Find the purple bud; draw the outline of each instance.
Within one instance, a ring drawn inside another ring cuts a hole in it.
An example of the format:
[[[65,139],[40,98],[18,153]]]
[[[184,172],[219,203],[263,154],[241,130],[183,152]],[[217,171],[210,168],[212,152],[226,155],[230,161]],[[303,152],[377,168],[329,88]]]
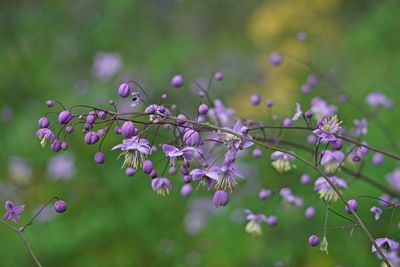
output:
[[[151,160],[145,160],[143,163],[143,172],[147,174],[150,174],[151,173],[153,169],[153,165]]]
[[[38,122],[40,128],[46,128],[48,127],[50,123],[47,117],[41,117]]]
[[[272,99],[268,99],[266,102],[266,106],[269,108],[271,108],[273,105],[273,100]]]
[[[133,122],[129,121],[125,121],[127,122],[124,122],[121,129],[121,133],[124,138],[130,138],[135,135],[135,128]]]
[[[270,55],[270,62],[273,66],[277,66],[281,64],[282,64],[283,59],[282,55],[278,52],[275,52]]]
[[[251,104],[255,106],[260,104],[261,100],[261,95],[258,93],[254,93],[256,94],[251,95],[250,100]]]
[[[85,134],[84,141],[85,143],[90,145],[94,144],[98,142],[99,138],[95,132],[90,131]]]
[[[227,192],[223,190],[218,190],[214,193],[213,202],[216,207],[222,206],[226,206],[229,202],[229,196]]]
[[[361,161],[361,157],[356,155],[352,156],[351,160],[356,163],[360,162]]]
[[[350,207],[355,211],[359,210],[358,209],[358,204],[357,200],[353,199],[351,199],[347,202]],[[352,214],[351,213],[350,209],[346,206],[345,205],[345,209],[348,214]]]
[[[241,133],[243,134],[247,134],[249,132],[249,128],[246,126],[242,126],[240,130]]]
[[[288,126],[292,126],[292,120],[291,119],[286,117],[286,119],[285,117],[282,123],[282,125],[288,127]]]
[[[103,119],[105,119],[107,115],[108,114],[104,111],[99,111],[97,115],[98,115],[98,118]]]
[[[311,119],[313,115],[314,114],[310,111],[306,111],[305,113],[305,117],[308,119]]]
[[[123,83],[121,83],[118,88],[118,93],[120,97],[125,98],[129,96],[131,92],[131,87],[129,83],[125,82]]]
[[[68,144],[67,143],[63,141],[62,143],[61,141],[61,149],[63,150],[67,150],[68,148]]]
[[[105,161],[105,156],[103,152],[100,151],[96,153],[94,157],[96,163],[99,164],[103,164]]]
[[[311,89],[311,86],[308,84],[303,84],[302,86],[301,84],[300,91],[301,93],[306,95],[310,93]]]
[[[153,169],[150,174],[150,176],[154,179],[155,177],[156,179],[158,175],[156,170],[154,169]]]
[[[184,175],[188,175],[189,174],[189,170],[187,166],[182,164],[180,170],[180,172]]]
[[[208,110],[208,106],[205,104],[203,103],[199,106],[198,110],[201,115],[203,115],[207,114]]]
[[[314,87],[318,86],[318,78],[314,75],[310,75],[307,77],[307,81],[308,85],[312,86],[310,87]]]
[[[86,132],[89,131],[93,129],[93,125],[89,123],[85,123],[83,128],[85,132],[86,130]]]
[[[185,184],[181,187],[180,194],[185,197],[189,196],[192,192],[192,186],[189,184]]]
[[[183,140],[185,144],[186,144],[189,146],[197,146],[199,145],[201,140],[200,135],[197,131],[190,129],[188,130],[187,130],[183,136]]]
[[[176,174],[177,171],[175,167],[173,166],[171,166],[168,171],[170,175],[172,175]]]
[[[147,114],[151,114],[155,113],[156,109],[155,105],[153,103],[151,106],[150,104],[147,108],[146,106],[145,113]]]
[[[121,134],[121,130],[122,126],[120,125],[116,125],[114,129],[114,132],[117,134]]]
[[[74,127],[71,125],[66,127],[66,132],[68,133],[72,133],[74,131]]]
[[[188,175],[184,175],[183,178],[183,182],[188,183],[192,181],[192,176]]]
[[[54,205],[55,209],[56,212],[59,213],[64,213],[67,209],[67,205],[65,201],[61,200],[57,200]]]
[[[47,100],[46,102],[46,106],[49,108],[53,107],[55,103],[55,101],[51,100]]]
[[[71,113],[69,112],[71,111],[65,110],[63,111],[59,114],[59,115],[58,119],[60,124],[64,125],[69,123],[72,119],[73,118]]]
[[[267,224],[269,224],[271,226],[276,226],[278,222],[278,218],[274,215],[270,215],[272,216],[267,217]]]
[[[223,80],[223,76],[224,76],[222,72],[215,72],[214,75],[214,79],[218,81],[219,81]]]
[[[311,181],[310,176],[307,174],[303,174],[300,179],[301,183],[304,185],[308,185]]]
[[[93,113],[95,114],[91,113],[93,114],[88,114],[86,118],[86,122],[89,124],[94,124],[97,118],[97,114]]]
[[[262,155],[262,150],[258,148],[255,148],[252,152],[252,156],[255,158],[260,158]]]
[[[269,198],[269,196],[273,195],[272,194],[272,190],[271,189],[267,189],[263,188],[265,189],[261,189],[259,193],[259,197],[261,200],[265,200]]]
[[[313,144],[316,143],[317,139],[317,137],[313,134],[309,135],[307,137],[307,143]]]
[[[339,150],[343,147],[343,143],[342,140],[337,138],[337,139],[332,142],[331,144],[333,148],[333,149],[338,150]]]
[[[308,240],[309,245],[313,247],[317,246],[319,243],[319,238],[315,235],[311,235]]]
[[[206,122],[206,117],[202,115],[200,115],[199,117],[198,115],[197,122],[203,123]]]
[[[309,207],[305,210],[305,214],[304,215],[306,219],[312,219],[315,215],[315,208],[311,206]]]
[[[384,158],[382,154],[380,153],[375,153],[372,158],[372,163],[377,166],[381,165],[383,162]]]
[[[125,171],[125,174],[130,177],[134,175],[136,173],[136,169],[132,167],[128,167]]]
[[[61,150],[61,141],[56,139],[54,139],[51,144],[51,150],[55,152],[57,152]]]
[[[171,80],[171,85],[176,88],[180,88],[183,84],[184,83],[184,79],[182,75],[178,74],[177,74],[173,76]]]

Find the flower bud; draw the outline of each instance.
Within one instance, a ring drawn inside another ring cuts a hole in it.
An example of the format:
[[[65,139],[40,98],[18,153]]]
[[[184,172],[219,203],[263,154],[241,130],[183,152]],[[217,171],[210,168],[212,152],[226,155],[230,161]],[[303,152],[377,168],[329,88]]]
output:
[[[183,84],[184,83],[184,79],[182,75],[178,74],[177,74],[173,76],[171,80],[171,85],[176,88],[180,88]]]
[[[257,148],[255,148],[252,152],[252,156],[255,158],[260,158],[262,156],[262,152],[261,149]]]
[[[69,123],[72,119],[73,118],[71,113],[69,112],[71,111],[65,110],[63,111],[59,114],[59,115],[58,119],[60,124],[64,125]]]
[[[266,106],[269,108],[271,108],[273,105],[273,100],[272,99],[268,99],[266,102]]]
[[[98,115],[98,118],[103,119],[105,119],[107,115],[108,114],[104,111],[99,111],[97,115]]]
[[[273,227],[274,226],[276,226],[278,222],[278,218],[274,215],[272,215],[268,217],[267,220],[267,224],[268,224]]]
[[[99,138],[95,132],[90,132],[86,133],[86,134],[84,138],[84,141],[85,143],[90,145],[94,144],[98,142]]]
[[[283,59],[282,55],[278,52],[275,52],[270,55],[270,62],[273,66],[277,66],[281,64],[282,64]]]
[[[214,193],[213,202],[216,207],[222,206],[226,206],[229,202],[229,196],[227,192],[223,190],[218,190]]]
[[[56,212],[58,213],[62,213],[66,211],[67,209],[67,205],[65,201],[61,200],[57,200],[54,205],[55,209]]]
[[[357,200],[353,199],[349,199],[351,200],[347,200],[349,201],[347,202],[349,206],[354,210],[352,211],[357,211],[358,209],[358,204]],[[346,206],[345,205],[345,209],[348,214],[352,214],[351,213],[350,209]]]
[[[190,183],[192,180],[192,176],[188,175],[184,175],[183,178],[183,182],[186,183]]]
[[[46,101],[46,106],[49,108],[53,107],[55,103],[55,101],[54,100],[50,100],[50,99]]]
[[[333,148],[333,149],[338,150],[339,150],[343,147],[343,143],[342,140],[337,138],[337,139],[332,142],[331,144]]]
[[[176,174],[176,168],[173,166],[171,166],[168,171],[170,175],[172,175]]]
[[[120,97],[125,98],[129,96],[131,92],[131,88],[129,84],[130,83],[125,82],[123,83],[121,83],[118,88],[118,93]]]
[[[313,247],[317,246],[319,243],[319,238],[315,235],[311,235],[308,240],[309,245]]]
[[[136,173],[136,169],[132,167],[128,167],[125,172],[126,175],[130,177],[134,175]]]
[[[51,150],[54,150],[52,151],[57,152],[61,150],[61,142],[60,140],[54,139],[51,144]]]
[[[305,112],[305,116],[307,119],[311,119],[313,115],[311,111],[307,111]]]
[[[222,72],[215,72],[214,75],[214,79],[218,81],[224,80],[223,79],[224,76]]]
[[[47,128],[49,125],[50,124],[48,118],[46,117],[41,117],[38,122],[40,128]]]
[[[123,123],[121,130],[121,134],[122,134],[124,138],[131,138],[135,133],[135,128],[133,122],[129,121],[127,121]]]
[[[272,193],[271,189],[267,189],[263,188],[265,189],[261,189],[259,193],[259,197],[261,200],[265,200],[268,199],[269,195],[270,197]]]
[[[103,152],[100,151],[96,153],[94,157],[96,163],[99,164],[103,164],[105,161],[105,156]]]
[[[200,144],[201,138],[200,140],[200,135],[197,131],[190,129],[188,130],[187,130],[183,136],[183,140],[185,144],[186,144],[189,146],[197,146]]]
[[[199,107],[198,110],[201,115],[204,115],[208,113],[208,106],[206,104],[202,103]]]
[[[71,125],[66,127],[66,132],[68,133],[72,133],[74,129],[74,126]]]
[[[97,118],[97,115],[94,113],[90,113],[92,114],[88,114],[86,118],[86,122],[89,124],[94,124]]]
[[[259,105],[261,101],[261,95],[257,93],[256,93],[252,95],[251,94],[250,101],[253,106]]]
[[[300,179],[300,181],[303,185],[307,185],[309,184],[311,180],[309,175],[307,174],[303,174]]]
[[[154,178],[152,179],[157,178],[158,175],[156,170],[154,169],[153,169],[150,174],[150,177]]]
[[[153,165],[151,160],[145,160],[143,163],[143,172],[147,174],[150,174],[153,170]]]
[[[185,184],[181,187],[180,194],[185,197],[189,196],[192,192],[192,186],[189,184]]]
[[[61,149],[63,150],[67,150],[68,148],[68,144],[67,143],[63,141],[62,143],[61,141]]]
[[[120,125],[116,125],[114,129],[114,132],[117,134],[121,134],[121,130],[122,126]]]
[[[315,208],[311,206],[312,207],[308,207],[305,211],[305,214],[304,215],[306,219],[312,219],[315,215]]]

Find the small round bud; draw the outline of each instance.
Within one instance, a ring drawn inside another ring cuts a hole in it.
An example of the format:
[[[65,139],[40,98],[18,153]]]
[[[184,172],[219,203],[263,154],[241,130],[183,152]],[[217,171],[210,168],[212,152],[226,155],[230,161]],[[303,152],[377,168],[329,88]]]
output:
[[[300,179],[301,183],[304,185],[308,185],[311,181],[310,176],[307,174],[303,174]]]
[[[184,175],[189,175],[189,171],[188,166],[184,165],[181,165],[180,172]]]
[[[306,219],[312,219],[315,215],[315,208],[311,206],[309,207],[305,210],[305,214],[304,215]]]
[[[249,128],[246,126],[242,126],[240,130],[241,133],[243,134],[247,134],[249,132]]]
[[[156,110],[156,108],[153,104],[151,105],[147,107],[146,106],[145,113],[148,114],[153,114]]]
[[[85,123],[83,127],[83,129],[86,133],[87,132],[93,129],[93,124],[87,123]]]
[[[318,86],[318,78],[314,75],[310,75],[307,77],[307,81],[308,85],[312,86],[310,87],[314,87]]]
[[[276,226],[278,222],[278,218],[274,215],[270,215],[272,216],[267,217],[267,224],[269,224],[271,226]]]
[[[376,166],[378,166],[382,164],[384,159],[383,155],[380,153],[375,153],[372,158],[372,163]]]
[[[305,112],[305,116],[307,119],[311,119],[313,115],[311,111],[307,111]]]
[[[260,158],[262,155],[262,150],[258,148],[255,148],[252,152],[252,156],[255,158]]]
[[[123,83],[121,83],[118,88],[118,95],[123,98],[124,98],[128,97],[131,93],[131,87],[129,83],[125,82]]]
[[[273,106],[273,100],[271,99],[267,99],[266,104],[267,107],[270,108]]]
[[[85,134],[84,141],[85,143],[90,145],[94,144],[98,142],[99,138],[95,132],[88,132]]]
[[[53,107],[55,103],[55,101],[54,100],[50,100],[50,99],[46,101],[46,106],[49,108]]]
[[[192,192],[192,186],[189,184],[185,184],[181,187],[180,194],[185,197],[189,196]]]
[[[122,126],[120,125],[116,125],[114,129],[114,132],[117,134],[121,134],[121,132]]]
[[[66,130],[67,133],[72,133],[74,130],[74,126],[70,125],[71,126],[67,126],[65,130]]]
[[[121,133],[124,138],[129,138],[133,137],[136,131],[135,132],[135,128],[133,122],[129,121],[125,121],[127,122],[124,122],[121,129]]]
[[[205,104],[203,103],[199,106],[198,110],[201,115],[203,115],[207,114],[208,110],[208,106]]]
[[[125,174],[130,177],[134,175],[136,173],[136,169],[132,167],[128,167],[125,171]]]
[[[303,84],[302,86],[301,84],[300,91],[301,93],[305,95],[309,94],[311,91],[311,86],[308,84]]]
[[[200,135],[197,131],[190,129],[188,130],[187,130],[183,136],[183,140],[186,145],[191,146],[197,146],[199,145],[201,140]]]
[[[188,183],[192,181],[192,177],[189,175],[184,175],[183,178],[183,182]]]
[[[183,84],[184,83],[184,79],[182,75],[178,74],[177,74],[173,76],[171,80],[171,85],[176,88],[180,88]]]
[[[265,189],[261,189],[259,193],[259,198],[262,200],[266,200],[272,195],[272,191],[271,189],[267,189],[263,188]]]
[[[63,111],[59,114],[59,115],[58,119],[60,124],[64,125],[69,123],[72,119],[73,117],[69,110],[65,110]]]
[[[171,166],[168,171],[170,175],[172,175],[176,174],[177,171],[175,167],[173,166]]]
[[[154,169],[153,169],[150,174],[151,178],[154,178],[152,179],[157,178],[158,175],[156,170]]]
[[[349,199],[351,200],[348,200],[347,204],[356,212],[358,209],[358,204],[357,200],[353,199]],[[352,214],[351,213],[350,209],[346,206],[345,205],[345,209],[348,214]]]
[[[93,113],[95,114],[91,113],[93,114],[88,114],[86,118],[86,122],[89,124],[94,124],[97,118],[97,114]]]
[[[38,122],[39,127],[42,128],[47,128],[50,124],[50,123],[47,117],[41,117]]]
[[[282,121],[282,125],[288,127],[288,126],[292,126],[292,120],[289,118],[284,118],[283,123]]]
[[[62,143],[61,141],[61,149],[63,150],[67,150],[68,148],[68,144],[67,143],[63,141]]]
[[[94,157],[96,163],[99,164],[103,164],[105,161],[105,156],[103,152],[100,151],[96,153]]]
[[[54,139],[51,144],[51,150],[55,152],[57,152],[61,150],[61,141],[56,139]]]
[[[218,81],[224,80],[223,79],[224,76],[222,72],[215,72],[214,75],[214,79]]]
[[[67,205],[65,201],[61,200],[57,200],[54,205],[55,209],[56,212],[59,213],[64,213],[67,209]]]
[[[252,95],[251,94],[250,101],[253,106],[259,105],[261,102],[261,95],[257,93],[256,93]]]
[[[98,118],[103,119],[105,119],[107,115],[108,114],[104,111],[99,111],[97,115],[98,115]]]
[[[270,63],[274,66],[280,66],[278,65],[282,64],[283,60],[282,54],[278,52],[275,52],[270,55]]]
[[[308,240],[309,245],[313,247],[318,246],[319,242],[320,242],[318,237],[315,235],[311,235]]]
[[[150,174],[153,170],[153,165],[151,160],[145,160],[143,163],[143,172],[147,174]]]

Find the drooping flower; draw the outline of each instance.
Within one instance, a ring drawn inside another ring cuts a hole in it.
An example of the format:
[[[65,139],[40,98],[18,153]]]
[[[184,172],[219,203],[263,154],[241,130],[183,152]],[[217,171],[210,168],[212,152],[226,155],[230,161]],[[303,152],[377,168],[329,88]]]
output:
[[[353,122],[356,127],[354,130],[354,135],[359,136],[363,136],[367,134],[368,130],[368,123],[366,119],[355,119]]]
[[[341,121],[338,120],[337,115],[327,117],[323,119],[319,126],[320,127],[312,132],[320,138],[321,138],[321,142],[327,144],[325,143],[331,142],[336,140],[335,134],[339,131],[340,127]]]
[[[383,211],[381,208],[374,206],[370,209],[371,212],[375,214],[375,220],[379,220],[381,215],[382,215]]]
[[[386,180],[398,191],[400,191],[400,168],[396,168],[394,171],[386,175]]]
[[[272,163],[271,163],[273,167],[275,167],[276,170],[281,173],[289,171],[293,168],[294,168],[294,166],[292,162],[295,158],[291,155],[280,151],[276,151],[271,154]]]
[[[289,187],[285,187],[280,190],[280,195],[285,202],[291,204],[293,204],[297,206],[301,206],[303,205],[303,201],[302,198],[299,197],[294,195]]]
[[[215,99],[214,102],[214,107],[209,109],[208,114],[208,115],[214,122],[222,124],[220,125],[223,126],[229,126],[233,118],[234,112],[234,110],[230,108],[226,108],[223,103],[220,99]]]
[[[337,151],[325,150],[323,153],[321,160],[321,165],[323,165],[326,172],[329,173],[333,173],[337,171],[340,167],[345,158],[345,156],[341,151]]]
[[[192,176],[194,181],[200,181],[201,184],[207,187],[208,190],[210,190],[214,182],[218,181],[218,180],[220,176],[219,174],[220,170],[218,167],[214,166],[207,170],[199,169],[193,169],[190,173],[191,177]]]
[[[387,108],[387,109],[391,109],[393,106],[393,101],[386,97],[383,93],[379,92],[372,92],[366,96],[365,101],[371,106],[376,108],[381,106]]]
[[[330,105],[319,97],[316,97],[312,99],[311,103],[311,107],[310,111],[318,118],[330,116],[334,115],[337,111],[337,107],[333,105]]]
[[[400,244],[396,241],[395,240],[385,237],[383,238],[379,238],[375,239],[375,242],[379,248],[386,250],[384,251],[399,250],[400,246]],[[376,252],[377,251],[375,247],[375,246],[372,245],[372,252]]]
[[[5,207],[7,211],[3,217],[3,218],[1,219],[6,220],[10,219],[15,223],[19,222],[20,216],[19,214],[23,212],[25,208],[25,207],[24,203],[23,205],[15,206],[16,205],[12,202],[8,200],[7,199],[5,206]]]
[[[119,157],[124,155],[125,159],[122,168],[133,167],[137,169],[141,167],[143,163],[147,156],[151,153],[151,149],[149,145],[149,141],[143,138],[136,136],[129,139],[124,139],[122,143],[117,145],[112,148],[112,150],[119,149],[123,150]]]
[[[220,169],[219,177],[215,186],[216,189],[222,189],[226,191],[231,192],[233,191],[237,183],[236,179],[239,178],[244,179],[244,177],[240,170],[236,168],[232,162],[227,163],[229,164],[224,164]]]
[[[36,136],[41,140],[40,144],[41,144],[43,148],[44,148],[48,141],[52,141],[54,138],[55,137],[53,133],[50,129],[46,128],[41,128],[36,132]]]
[[[297,121],[298,119],[302,117],[303,113],[301,109],[301,105],[298,103],[296,103],[296,107],[294,116],[292,118],[293,121]]]
[[[246,232],[255,236],[258,236],[262,234],[261,222],[262,223],[267,223],[267,216],[266,216],[263,214],[254,214],[251,210],[247,209],[245,211],[246,215],[246,219],[248,222],[246,225],[245,230]]]
[[[236,135],[222,131],[218,131],[220,141],[222,142],[230,148],[240,149],[244,149],[248,148],[253,145],[253,142],[246,140],[245,140],[241,137],[243,137],[247,139],[252,139],[252,137],[246,133],[243,133],[243,124],[239,121],[241,120],[237,120],[233,127],[233,129],[226,128],[226,129],[231,131],[238,135]]]
[[[163,144],[162,149],[169,159],[171,165],[175,165],[175,162],[183,160],[186,163],[190,162],[191,158],[192,160],[193,155],[201,155],[200,151],[197,149],[193,147],[186,147],[182,149],[179,149],[171,145],[165,144]]]
[[[164,177],[157,177],[159,178],[152,179],[151,183],[153,191],[154,191],[158,194],[164,196],[168,194],[172,188],[172,184],[169,179],[168,179]]]
[[[335,191],[331,186],[325,179],[324,177],[319,177],[315,182],[314,189],[320,196],[321,198],[326,200],[328,202],[332,202],[337,201],[339,197]],[[339,190],[343,188],[346,189],[348,188],[347,182],[335,176],[333,176],[329,178],[329,179],[335,187]]]
[[[215,207],[224,206],[226,206],[229,202],[229,194],[224,190],[216,190],[213,197],[213,202]]]

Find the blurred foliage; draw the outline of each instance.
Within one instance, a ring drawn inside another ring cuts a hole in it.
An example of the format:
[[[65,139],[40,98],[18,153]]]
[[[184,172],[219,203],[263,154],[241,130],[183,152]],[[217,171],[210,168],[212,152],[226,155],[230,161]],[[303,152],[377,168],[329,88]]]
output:
[[[185,108],[193,108],[193,102],[187,101],[188,84],[181,92],[170,92],[169,79],[173,73],[182,73],[188,78],[206,80],[216,69],[225,72],[224,82],[214,85],[212,94],[239,108],[241,115],[254,115],[247,100],[251,92],[259,90],[267,97],[277,99],[279,113],[291,111],[296,100],[308,104],[312,96],[300,96],[297,89],[311,71],[285,59],[283,69],[271,69],[267,63],[269,52],[277,51],[300,58],[310,55],[320,71],[325,73],[334,70],[338,81],[361,105],[366,92],[381,90],[396,101],[400,99],[399,63],[400,55],[399,23],[400,5],[397,1],[365,1],[361,2],[332,0],[324,1],[255,1],[161,1],[52,1],[3,1],[0,5],[0,82],[1,141],[0,168],[0,201],[12,197],[13,201],[28,204],[21,221],[27,221],[35,207],[57,194],[69,203],[68,212],[49,221],[35,224],[27,233],[27,238],[45,266],[283,266],[355,266],[374,266],[378,264],[363,233],[356,229],[350,239],[348,230],[328,232],[329,256],[308,246],[306,240],[311,233],[323,225],[324,205],[312,191],[311,186],[305,187],[296,182],[292,185],[294,193],[305,197],[305,206],[301,208],[286,207],[276,199],[265,205],[255,196],[261,186],[279,187],[308,170],[300,166],[289,177],[278,174],[260,159],[257,170],[253,169],[254,159],[245,159],[241,167],[250,174],[246,182],[241,184],[228,207],[207,213],[207,225],[194,236],[185,231],[191,201],[202,195],[210,199],[210,194],[200,190],[187,200],[179,196],[179,175],[171,196],[162,199],[152,192],[147,177],[140,175],[130,178],[124,176],[115,153],[106,153],[107,165],[98,166],[91,160],[96,149],[85,146],[77,132],[69,140],[77,171],[73,179],[57,181],[48,178],[46,170],[52,152],[42,149],[34,137],[37,117],[46,112],[44,101],[50,98],[60,99],[67,107],[77,102],[99,105],[115,95],[115,89],[120,80],[128,77],[139,80],[154,96],[168,90],[172,99]],[[3,227],[0,231],[1,266],[33,266],[32,260],[16,235]],[[279,216],[279,225],[275,228],[263,227],[264,234],[257,239],[245,233],[241,214],[244,207]],[[93,76],[91,70],[94,57],[100,51],[119,52],[123,60],[123,68],[110,80],[102,81]],[[10,158],[15,155],[25,158],[33,169],[33,175],[29,183],[19,184],[12,179],[9,170]],[[397,103],[393,112],[384,111],[379,115],[398,141],[399,126],[396,122]],[[383,175],[394,168],[394,162],[388,160],[381,168],[367,166],[366,173],[383,183]],[[381,193],[364,183],[355,180],[346,196],[355,196],[367,191],[373,196]],[[391,149],[378,130],[371,126],[368,141],[374,145]],[[382,220],[370,226],[376,236],[385,236],[390,214],[384,214]],[[328,84],[322,83],[315,94],[322,95],[337,104],[337,95]],[[347,104],[341,107],[341,117],[348,126],[354,117],[360,116]],[[300,29],[308,33],[310,47],[308,51],[294,37]],[[306,222],[302,214],[309,204],[317,207],[317,218]],[[360,215],[372,222],[367,200],[360,208]],[[343,219],[330,215],[329,225],[342,225]],[[120,140],[113,138],[105,143],[106,151]],[[287,138],[306,138],[289,132]],[[343,207],[338,202],[333,208],[341,211]],[[391,228],[392,235],[399,232]]]

